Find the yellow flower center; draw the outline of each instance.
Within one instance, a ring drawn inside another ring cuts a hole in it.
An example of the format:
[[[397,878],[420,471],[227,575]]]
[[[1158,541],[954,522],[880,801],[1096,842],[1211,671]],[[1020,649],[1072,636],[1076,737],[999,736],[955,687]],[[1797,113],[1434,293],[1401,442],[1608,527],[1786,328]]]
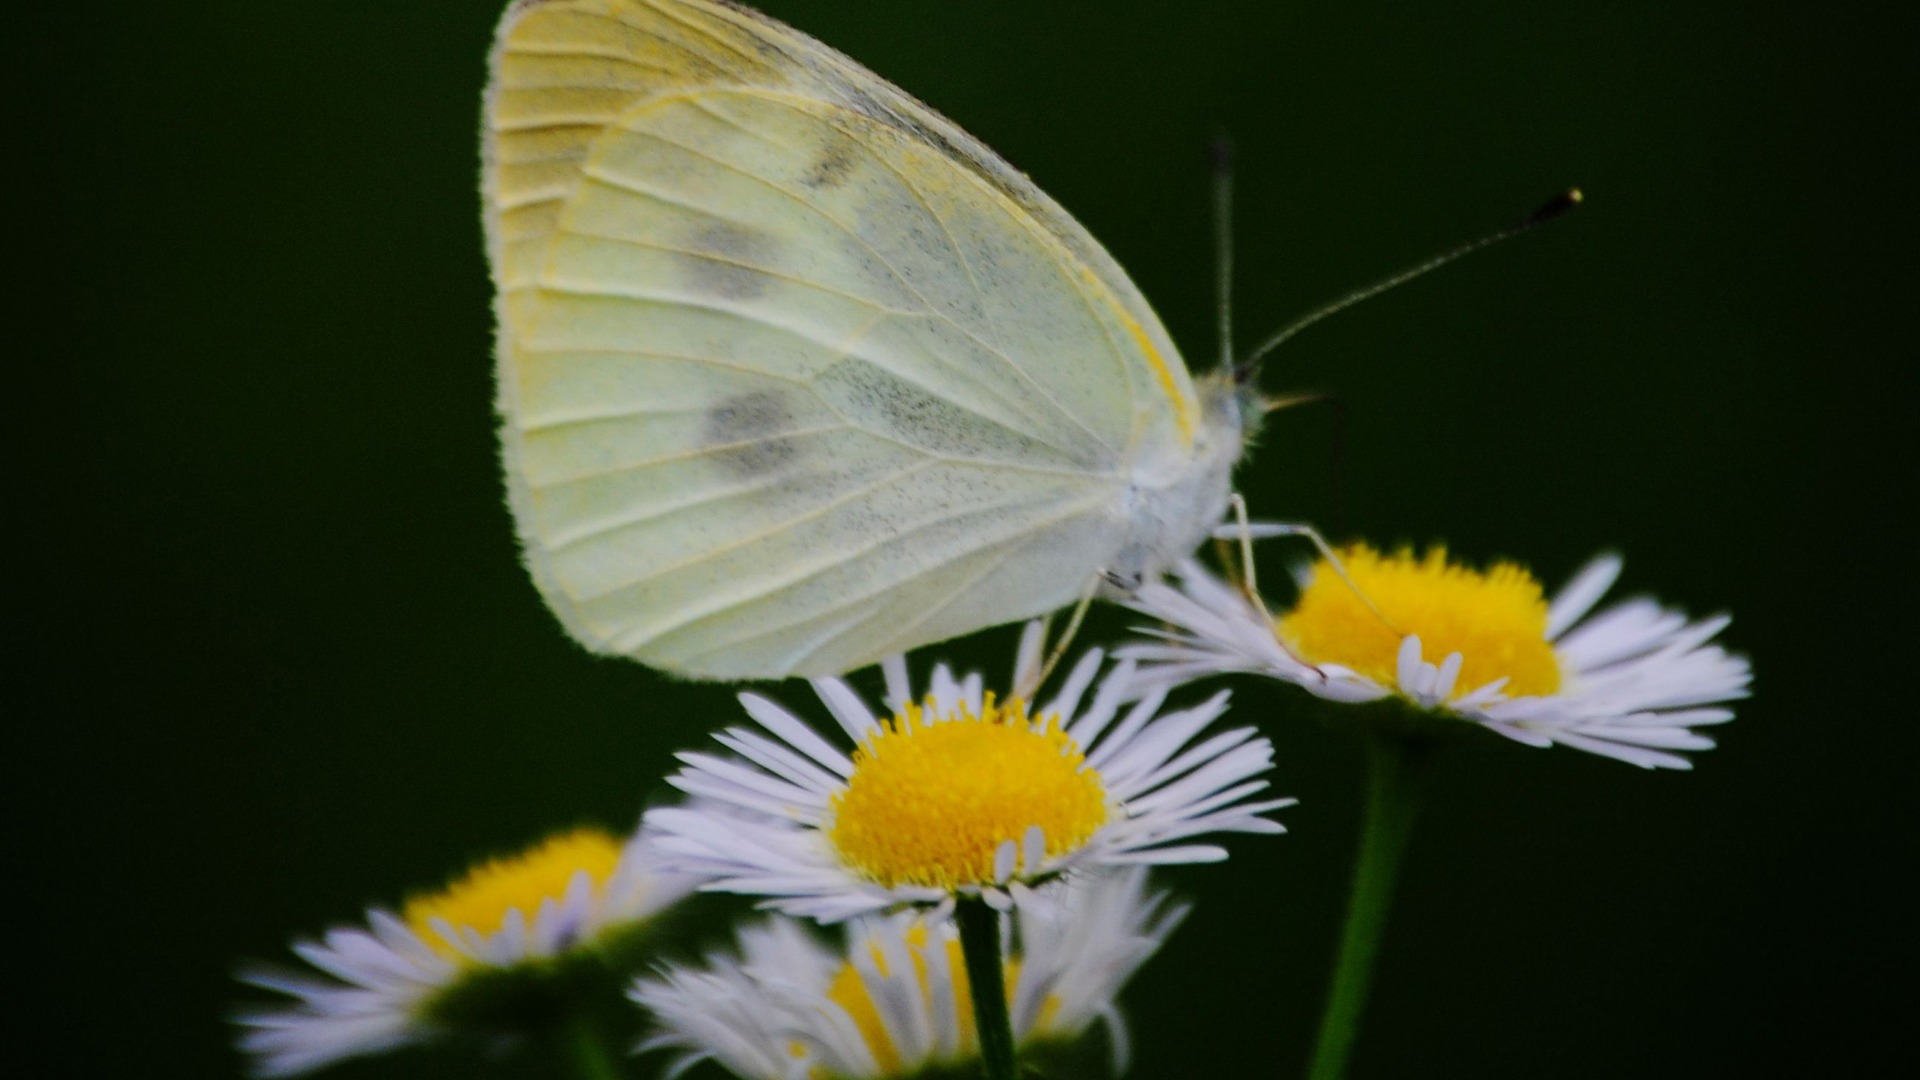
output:
[[[406,924],[431,948],[450,959],[465,960],[464,954],[432,925],[439,918],[456,928],[469,928],[485,936],[501,930],[510,911],[519,910],[530,923],[544,900],[562,898],[577,872],[586,871],[596,891],[604,887],[619,860],[623,842],[601,829],[584,828],[555,836],[520,854],[480,864],[440,892],[409,898],[401,913]]]
[[[827,997],[847,1012],[873,1055],[881,1075],[895,1075],[926,1063],[903,1061],[858,970],[851,962],[843,963],[828,986]],[[944,942],[955,1010],[959,1023],[958,1057],[968,1057],[978,1053],[970,986],[960,943],[956,939]],[[907,930],[906,936],[921,996],[929,1010],[932,1006],[929,966],[924,955],[929,935],[924,924],[917,923]],[[1014,996],[1020,967],[1019,958],[1011,958],[1004,964],[1005,991],[1010,1002]],[[1043,1005],[1037,1025],[1043,1029],[1058,1010],[1059,1001],[1051,995]],[[872,959],[881,976],[891,977],[886,958],[877,946],[872,946]]]
[[[1505,693],[1515,696],[1550,695],[1560,687],[1561,673],[1546,632],[1548,606],[1539,582],[1519,565],[1502,561],[1484,572],[1448,562],[1444,547],[1433,548],[1421,559],[1405,548],[1387,557],[1361,543],[1338,553],[1354,584],[1350,586],[1323,560],[1316,563],[1295,607],[1277,621],[1276,634],[1296,655],[1311,663],[1337,663],[1386,686],[1397,686],[1397,657],[1403,634],[1418,634],[1425,657],[1436,662],[1457,651],[1464,661],[1452,696],[1457,697],[1506,676]],[[1376,614],[1355,591],[1355,587],[1379,610]]]
[[[848,786],[832,799],[833,821],[827,835],[846,864],[865,877],[888,887],[906,884],[947,889],[993,883],[994,854],[1004,841],[1020,842],[1031,825],[1043,829],[1047,856],[1057,856],[1083,845],[1108,817],[1106,794],[1099,773],[1085,767],[1082,750],[1061,729],[1057,715],[1029,719],[1025,703],[1016,698],[999,707],[989,695],[980,717],[964,710],[943,717],[912,703],[857,747]]]

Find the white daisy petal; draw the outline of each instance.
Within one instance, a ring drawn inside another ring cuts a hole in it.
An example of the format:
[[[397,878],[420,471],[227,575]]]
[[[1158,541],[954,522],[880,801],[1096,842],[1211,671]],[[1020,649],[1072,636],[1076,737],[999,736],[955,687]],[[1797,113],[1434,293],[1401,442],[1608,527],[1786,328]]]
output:
[[[1016,652],[1014,668],[1010,685],[1016,687],[1026,686],[1029,679],[1037,678],[1044,659],[1044,654],[1046,623],[1042,620],[1032,620],[1023,627]],[[899,661],[904,675],[904,657],[898,656],[892,658]]]
[[[734,727],[714,736],[723,745],[785,780],[815,791],[830,791],[837,782],[836,778],[796,753],[781,745],[749,731]]]
[[[742,809],[758,811],[771,816],[801,820],[818,821],[818,815],[799,812],[796,807],[812,805],[813,800],[790,800],[745,789],[696,769],[687,769],[667,779],[670,785],[692,796],[728,804]]]
[[[881,665],[886,688],[886,705],[892,711],[899,712],[910,699],[911,689],[904,655],[895,654],[884,659]]]
[[[1150,728],[1145,728],[1110,757],[1088,764],[1101,770],[1111,788],[1130,793],[1148,786],[1152,777],[1162,775],[1166,764],[1223,711],[1225,699],[1223,691],[1204,707],[1161,716]]]
[[[1544,620],[1526,648],[1549,650],[1559,686],[1550,693],[1520,693],[1510,672],[1486,669],[1506,653],[1495,652],[1477,668],[1475,653],[1451,648],[1429,660],[1421,633],[1403,633],[1390,665],[1375,678],[1324,658],[1309,665],[1283,648],[1274,621],[1236,589],[1190,560],[1177,568],[1173,582],[1144,584],[1129,606],[1170,626],[1115,652],[1142,665],[1134,681],[1134,692],[1163,691],[1193,680],[1234,672],[1252,672],[1295,684],[1328,701],[1357,704],[1397,695],[1419,708],[1473,723],[1527,746],[1568,746],[1650,768],[1689,768],[1677,751],[1698,752],[1713,742],[1689,729],[1732,719],[1724,704],[1749,695],[1750,663],[1712,642],[1730,621],[1722,615],[1696,621],[1643,597],[1594,611],[1621,571],[1621,558],[1608,553],[1589,563],[1546,607]]]
[[[943,712],[955,711],[962,703],[964,693],[946,663],[936,664],[932,676],[929,694],[936,703],[936,707]]]
[[[1483,725],[1489,730],[1536,749],[1546,749],[1551,747],[1554,741],[1551,737],[1508,722],[1495,720]]]
[[[1115,865],[1165,865],[1210,863],[1224,861],[1227,857],[1226,849],[1211,845],[1196,845],[1191,846],[1116,852],[1108,861]]]
[[[699,967],[671,966],[635,982],[629,996],[652,1015],[657,1028],[641,1048],[674,1052],[673,1066],[709,1058],[748,1080],[782,1080],[824,1074],[855,1080],[911,1075],[937,1064],[964,1068],[977,1053],[972,1015],[959,1007],[965,975],[952,922],[942,911],[873,917],[851,924],[843,947],[823,945],[780,917],[739,930],[734,951],[709,954]],[[1016,1042],[1023,1048],[1075,1038],[1100,1023],[1124,1059],[1127,1038],[1114,998],[1185,915],[1186,909],[1148,891],[1144,870],[1134,869],[1074,877],[1042,894],[1019,887],[1000,894],[1021,946],[1009,960],[1010,1008]],[[853,1022],[855,1013],[868,1018],[868,1026]]]
[[[378,1053],[436,1038],[449,1030],[433,1010],[437,997],[477,972],[536,964],[607,935],[627,932],[687,894],[696,882],[662,870],[653,860],[652,846],[637,835],[622,843],[596,829],[558,836],[515,858],[484,865],[440,895],[411,902],[406,919],[378,909],[368,910],[365,928],[336,926],[318,942],[295,942],[292,951],[320,974],[314,975],[249,968],[239,974],[249,984],[285,995],[291,1001],[246,1009],[234,1021],[243,1029],[236,1040],[257,1076],[288,1076],[308,1072],[351,1057]],[[554,882],[529,910],[507,906],[491,926],[458,925],[435,907],[471,914],[525,895],[529,882]],[[493,1038],[525,1033],[509,1027],[479,1027],[477,1032]],[[494,1021],[503,1026],[524,1018],[502,1017]]]
[[[1096,649],[1071,667],[1052,710],[1032,714],[1023,700],[988,695],[981,676],[956,677],[945,665],[935,666],[927,693],[915,698],[903,674],[887,692],[908,702],[902,713],[881,722],[839,680],[815,680],[814,687],[845,733],[866,731],[854,753],[841,751],[778,705],[750,694],[740,698],[770,738],[733,728],[720,737],[739,759],[685,752],[671,785],[704,798],[703,804],[655,808],[645,816],[665,867],[708,879],[703,889],[764,897],[762,906],[831,922],[898,905],[933,905],[976,894],[1005,909],[1026,887],[1099,866],[1112,852],[1130,853],[1161,838],[1178,839],[1206,832],[1280,832],[1258,816],[1286,803],[1248,801],[1267,785],[1248,781],[1271,768],[1272,744],[1249,727],[1206,734],[1228,707],[1224,692],[1193,708],[1160,714],[1167,687],[1148,688],[1128,707],[1135,662],[1121,661],[1099,678],[1103,654]],[[1026,822],[1009,831],[1003,819],[1010,790],[1035,801],[1020,808]]]
[[[1078,661],[1068,674],[1055,698],[1040,710],[1044,713],[1055,713],[1063,715],[1074,715],[1087,688],[1091,686],[1101,667],[1104,652],[1098,649],[1091,649]]]
[[[849,737],[856,742],[869,736],[873,731],[877,722],[871,711],[852,688],[838,678],[819,678],[808,680],[821,700]]]
[[[1246,727],[1223,732],[1187,749],[1140,779],[1137,784],[1144,789],[1157,788],[1257,736],[1257,729]]]
[[[850,774],[852,766],[846,755],[836,750],[809,727],[773,702],[757,694],[741,693],[738,698],[745,711],[764,728],[835,774],[844,777]]]
[[[1120,708],[1132,696],[1137,669],[1133,661],[1123,661],[1115,666],[1096,694],[1094,704],[1068,727],[1068,733],[1082,746],[1094,745],[1119,713]],[[1166,697],[1167,687],[1145,691],[1122,723],[1124,732],[1135,730],[1156,712]],[[1117,748],[1125,743],[1128,737],[1127,733],[1115,733],[1100,744],[1104,747],[1110,745]]]
[[[1046,846],[1044,832],[1039,825],[1030,825],[1023,836],[1021,868],[1027,875],[1034,876],[1044,871]],[[1001,880],[1012,879],[1010,874]]]
[[[962,1015],[956,984],[956,971],[964,967],[964,963],[956,965],[947,941],[955,939],[957,935],[945,933],[938,935],[939,946],[918,950],[926,967],[926,978],[923,985],[927,993],[926,1004],[934,1030],[932,1057],[946,1060],[957,1055],[963,1044],[963,1033],[972,1031],[972,1015]],[[943,920],[930,914],[928,926],[940,926]]]
[[[1623,567],[1623,559],[1616,553],[1604,553],[1587,563],[1556,596],[1549,608],[1545,637],[1551,641],[1558,640],[1567,629],[1585,616],[1616,582]]]
[[[1464,655],[1457,651],[1448,654],[1439,667],[1432,690],[1433,696],[1442,700],[1452,697],[1464,660]]]
[[[1137,735],[1156,718],[1160,706],[1169,692],[1169,687],[1159,687],[1148,693],[1136,702],[1119,724],[1088,754],[1087,763],[1090,768],[1105,770],[1110,767],[1112,760],[1131,748]],[[1075,736],[1084,746],[1092,740]],[[1175,713],[1176,717],[1186,717],[1188,713]]]
[[[971,672],[962,682],[960,699],[967,712],[977,715],[984,710],[984,678],[977,672]]]
[[[1590,737],[1573,731],[1555,731],[1552,736],[1556,743],[1598,755],[1615,759],[1647,769],[1666,768],[1684,771],[1693,769],[1691,760],[1681,756],[1618,742],[1613,740]]]
[[[675,756],[688,768],[682,774],[690,776],[704,776],[716,782],[715,786],[737,791],[743,795],[757,796],[777,804],[808,800],[818,789],[810,790],[794,783],[783,776],[770,775],[766,772],[731,760],[693,752],[683,752]]]
[[[998,882],[1010,880],[1013,876],[1018,864],[1018,848],[1013,840],[1006,840],[999,845],[995,853],[991,880]]]

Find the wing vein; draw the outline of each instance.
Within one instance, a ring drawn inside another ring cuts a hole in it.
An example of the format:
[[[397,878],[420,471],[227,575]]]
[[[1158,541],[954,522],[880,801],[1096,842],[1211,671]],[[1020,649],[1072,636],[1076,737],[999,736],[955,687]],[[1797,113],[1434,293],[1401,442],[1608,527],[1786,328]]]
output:
[[[663,45],[673,47],[689,61],[688,66],[704,74],[710,74],[722,71],[712,58],[685,42],[660,32],[657,26],[634,22],[615,14],[596,17],[641,34]],[[684,78],[687,73],[683,70],[679,71],[669,68],[674,76]]]
[[[605,127],[605,123],[571,117],[563,118],[527,118],[520,121],[495,122],[493,128],[496,135],[516,135],[563,130],[569,128],[599,130]],[[555,160],[564,160],[564,157],[518,158],[502,162],[507,165],[519,165]]]
[[[759,68],[763,62],[759,57],[742,50],[711,30],[683,16],[674,13],[667,8],[651,0],[641,0],[642,4],[669,21],[678,24],[686,30],[711,42],[720,48],[732,54],[752,67]]]
[[[869,155],[894,175],[939,228],[949,250],[964,271],[979,303],[982,318],[989,318],[985,294],[971,263],[947,221],[919,187],[906,173],[880,155]],[[1000,346],[990,344],[959,325],[957,321],[941,313],[944,321],[979,344],[1002,362],[1021,382],[1050,406],[1052,411],[1076,426],[1089,437],[1113,454],[1119,449],[1108,444],[1031,375],[1014,362]],[[851,138],[853,134],[827,120],[834,129]]]
[[[891,308],[876,300],[839,289],[777,269],[711,253],[597,233],[589,233],[564,226],[559,232],[568,235],[697,259],[750,271],[775,279],[844,298],[888,315],[900,317],[917,316],[922,313]]]
[[[538,355],[603,355],[627,357],[647,357],[700,364],[778,380],[802,387],[810,387],[810,381],[768,369],[760,368],[718,358],[672,353],[636,348],[632,349],[545,347],[521,345],[516,347],[519,353]]]
[[[776,477],[750,486],[727,489],[690,501],[595,523],[589,528],[546,541],[545,545],[549,553],[556,553],[590,540],[671,514],[676,514],[733,499],[758,495],[783,483],[783,478]]]
[[[849,429],[847,424],[833,424],[768,433],[754,438],[732,442],[708,444],[683,451],[635,462],[569,475],[563,478],[536,483],[529,478],[528,485],[531,490],[541,491],[586,480],[596,479],[638,471],[660,465],[695,460],[717,453],[735,451],[776,440],[809,436]]]
[[[860,359],[905,381],[995,427],[1008,428],[1004,422],[947,396],[937,388],[928,386],[909,371],[902,371],[886,362],[889,358],[883,353],[857,354],[846,345],[824,340],[798,326],[780,322],[757,310],[736,308],[694,299],[608,291],[561,284],[543,283],[538,288],[549,292],[593,298],[613,298],[696,309],[739,319],[792,335],[802,341],[832,351],[836,356]],[[1058,452],[1070,460],[1076,456],[1071,448],[1061,446],[1037,432],[1026,431],[1021,434]]]
[[[932,467],[936,462],[923,460],[892,472],[872,482],[839,495],[806,512],[769,525],[758,532],[697,553],[678,562],[655,568],[641,577],[631,579],[610,589],[578,598],[583,603],[595,601],[681,571],[711,559],[769,539],[804,523],[818,519],[846,504],[879,490],[884,487]]]
[[[1016,536],[1003,539],[995,545],[1007,549],[988,560],[980,570],[967,576],[935,603],[898,629],[894,640],[909,636],[918,628],[947,608],[956,600],[992,574],[1003,568],[1016,552],[1031,541],[1031,537]],[[862,618],[853,623],[840,626],[826,639],[812,644],[806,651],[791,659],[790,668],[797,669],[832,643],[872,619],[883,617],[889,613],[882,611]],[[916,577],[929,573],[934,568],[929,568]]]
[[[770,180],[676,140],[649,131],[639,134],[683,151],[762,186],[791,201],[833,226],[873,256],[924,308],[923,316],[940,321],[999,361],[1022,383],[1050,405],[1059,417],[1078,429],[1112,456],[1119,451],[1095,432],[1080,418],[1065,409],[1024,371],[1016,361],[999,346],[986,340],[929,301],[926,295],[900,272],[887,257],[850,226],[800,195]],[[696,97],[689,95],[680,99],[696,110],[763,141],[774,142],[792,150],[792,145],[771,138],[764,132],[751,128],[702,104]],[[1076,282],[1074,292],[1092,309],[1082,285]],[[909,191],[925,205],[924,197],[909,185]],[[838,126],[828,125],[852,138],[853,134]],[[1110,344],[1116,342],[1109,329],[1107,333]],[[785,96],[761,92],[765,97]]]
[[[613,62],[657,75],[664,80],[671,80],[676,74],[673,69],[636,59],[630,53],[615,49],[601,50],[578,44],[547,46],[531,43],[516,43],[506,50],[506,55],[519,55],[552,59],[582,59]],[[503,89],[523,89],[523,84],[503,84]]]
[[[1124,357],[1124,351],[1118,338],[1101,314],[1086,290],[1084,281],[1078,281],[1066,271],[1067,261],[1060,257],[1061,252],[1055,252],[1055,258],[1049,261],[1086,308],[1096,326],[1100,327],[1108,341],[1110,354]],[[894,173],[939,225],[957,259],[967,268],[970,280],[974,275],[951,231],[935,209],[903,171],[875,155],[882,165]],[[1016,365],[1003,353],[996,353],[1008,363],[1031,388],[1051,405],[1055,411],[1071,420],[1112,453],[1117,453],[1117,448],[1108,445],[1096,436],[1041,385]],[[1008,207],[1014,204],[989,184],[982,183],[982,187],[1000,203],[1003,212],[1009,212]],[[1032,231],[1048,239],[1044,229],[1033,227]]]
[[[521,434],[530,435],[608,421],[634,419],[642,417],[664,417],[707,413],[711,407],[703,405],[690,407],[650,408],[643,406],[604,412],[590,412],[523,421],[520,426]]]
[[[851,559],[865,555],[887,544],[905,542],[914,535],[969,514],[1018,505],[1025,500],[1014,500],[985,506],[965,507],[918,521],[909,528],[847,553],[832,563],[814,566],[798,576],[772,582],[751,593],[733,598],[653,633],[640,644],[697,624],[803,584],[835,569]],[[745,640],[772,635],[865,602],[937,569],[936,565],[917,569],[904,577],[838,600],[830,606],[813,611],[803,618],[763,629]],[[1095,503],[1071,504],[1064,511],[1025,524],[1017,531],[951,554],[946,561],[950,562],[996,547],[1030,539],[1033,534],[1093,509]]]
[[[835,351],[836,355],[846,357],[853,354],[841,345],[805,332],[801,327],[780,321],[758,311],[733,307],[687,298],[618,292],[543,281],[538,287],[543,291],[594,298],[614,298],[669,306],[691,308],[737,318],[771,329],[785,332],[808,344]]]

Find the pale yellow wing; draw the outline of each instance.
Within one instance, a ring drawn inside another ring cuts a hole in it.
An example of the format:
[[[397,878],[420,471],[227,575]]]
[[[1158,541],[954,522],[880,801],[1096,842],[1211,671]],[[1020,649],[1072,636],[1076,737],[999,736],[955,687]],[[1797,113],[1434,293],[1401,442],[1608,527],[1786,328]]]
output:
[[[1122,493],[1134,462],[1191,444],[1193,419],[1188,375],[1144,301],[1090,236],[1019,174],[929,110],[821,44],[748,10],[706,2],[552,0],[514,5],[500,27],[486,109],[485,209],[499,301],[499,392],[507,483],[528,564],[548,603],[583,644],[700,677],[753,677],[846,671],[892,652],[1070,603],[1122,541]]]

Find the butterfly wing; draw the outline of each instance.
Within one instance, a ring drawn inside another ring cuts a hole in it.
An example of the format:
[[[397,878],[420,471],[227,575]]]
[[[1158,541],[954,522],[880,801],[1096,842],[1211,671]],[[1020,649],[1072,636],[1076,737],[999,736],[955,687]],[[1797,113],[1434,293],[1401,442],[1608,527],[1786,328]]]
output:
[[[582,644],[697,677],[739,678],[841,672],[918,645],[1053,609],[1073,600],[1123,540],[1125,484],[1136,460],[1192,440],[1192,386],[1152,312],[1097,243],[1023,177],[937,115],[825,46],[749,10],[693,0],[552,0],[514,5],[498,31],[486,109],[485,202],[499,314],[498,378],[507,487],[528,564],[546,600]]]

